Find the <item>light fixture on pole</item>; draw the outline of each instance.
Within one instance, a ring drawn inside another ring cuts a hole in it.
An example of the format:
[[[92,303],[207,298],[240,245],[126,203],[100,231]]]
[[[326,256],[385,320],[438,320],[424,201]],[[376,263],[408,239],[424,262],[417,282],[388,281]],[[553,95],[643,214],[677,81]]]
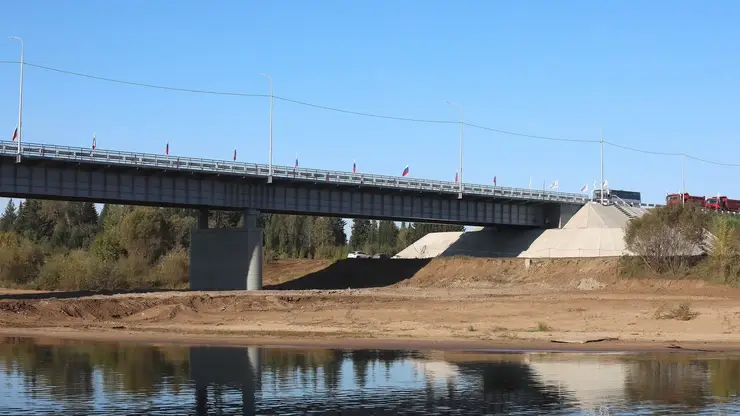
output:
[[[459,188],[458,199],[462,199],[463,193],[463,142],[464,120],[464,114],[463,107],[456,103],[451,101],[447,101],[448,104],[458,107],[460,110],[460,152],[459,156],[460,160],[459,163]]]
[[[272,158],[273,150],[273,108],[274,96],[273,92],[272,79],[271,75],[264,73],[259,74],[269,79],[269,83],[270,99],[269,128],[269,160],[268,179],[268,183],[272,183],[273,169],[273,156]]]
[[[19,163],[21,162],[22,147],[22,118],[23,96],[23,79],[24,57],[24,44],[23,40],[19,37],[15,36],[9,36],[10,39],[14,39],[20,41],[21,45],[20,72],[20,89],[19,98],[18,121],[18,136],[17,151],[16,162]]]

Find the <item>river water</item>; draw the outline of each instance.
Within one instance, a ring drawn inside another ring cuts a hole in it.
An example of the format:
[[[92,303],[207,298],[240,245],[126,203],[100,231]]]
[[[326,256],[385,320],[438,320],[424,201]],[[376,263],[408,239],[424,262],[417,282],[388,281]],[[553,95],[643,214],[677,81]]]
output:
[[[0,415],[43,414],[86,415],[101,414],[202,415],[272,414],[289,415],[318,414],[371,414],[460,415],[503,414],[530,415],[637,415],[740,414],[740,357],[687,354],[480,353],[400,350],[361,350],[150,345],[0,338]]]

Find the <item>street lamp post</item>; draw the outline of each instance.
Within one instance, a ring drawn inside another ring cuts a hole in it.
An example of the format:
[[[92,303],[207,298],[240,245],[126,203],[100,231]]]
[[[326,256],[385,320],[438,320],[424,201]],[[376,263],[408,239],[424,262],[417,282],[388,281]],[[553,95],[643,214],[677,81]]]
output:
[[[682,196],[681,194],[682,205],[686,204],[685,203],[685,195],[686,191],[685,180],[685,153],[681,152],[682,162]]]
[[[448,104],[458,107],[460,110],[460,136],[459,165],[459,190],[458,199],[462,199],[463,193],[463,144],[464,122],[464,114],[463,107],[456,103],[451,101],[447,101]]]
[[[272,183],[273,169],[273,156],[272,158],[273,150],[273,105],[274,99],[272,81],[272,77],[268,74],[262,73],[259,75],[265,76],[269,81],[270,99],[269,128],[269,164],[268,183]]]
[[[602,128],[600,139],[600,168],[601,176],[600,193],[599,197],[601,205],[604,205],[604,141],[603,130]]]
[[[23,40],[19,37],[15,36],[9,36],[10,39],[15,39],[21,42],[21,47],[20,70],[20,89],[19,98],[18,121],[18,137],[16,162],[19,163],[21,162],[22,147],[22,119],[23,97],[23,80],[24,58],[24,44]]]

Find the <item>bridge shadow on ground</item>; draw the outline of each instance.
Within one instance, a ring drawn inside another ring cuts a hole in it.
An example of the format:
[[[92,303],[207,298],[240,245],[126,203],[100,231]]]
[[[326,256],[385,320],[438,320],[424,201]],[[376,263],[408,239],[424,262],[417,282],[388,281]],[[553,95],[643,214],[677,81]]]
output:
[[[439,255],[447,257],[452,256],[464,256],[482,258],[511,258],[516,257],[529,248],[534,242],[538,238],[544,233],[545,229],[498,229],[486,227],[477,231],[469,231],[462,234],[459,238]]]
[[[125,290],[75,291],[44,292],[22,293],[18,293],[0,294],[0,300],[21,300],[44,299],[65,299],[87,297],[100,295],[107,296],[121,294],[140,294],[147,293],[170,292],[178,292],[187,291],[188,289],[129,289]]]
[[[308,274],[302,277],[283,283],[264,286],[265,290],[339,289],[385,287],[409,279],[429,263],[432,259],[344,259],[336,262],[323,269]]]

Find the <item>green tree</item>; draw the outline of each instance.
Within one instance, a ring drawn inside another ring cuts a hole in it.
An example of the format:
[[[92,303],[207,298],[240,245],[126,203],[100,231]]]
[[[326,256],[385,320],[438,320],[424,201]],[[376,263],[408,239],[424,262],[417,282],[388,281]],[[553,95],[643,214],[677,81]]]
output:
[[[189,248],[191,239],[191,233],[196,224],[196,218],[191,215],[183,215],[178,214],[170,216],[166,216],[170,224],[169,228],[171,228],[174,246],[186,249]]]
[[[123,257],[126,253],[121,241],[117,228],[109,228],[104,230],[97,235],[90,248],[90,251],[93,256],[104,261],[113,262],[118,260]]]
[[[98,215],[93,203],[87,202],[72,202],[44,201],[42,204],[42,213],[46,223],[52,225],[53,229],[50,241],[52,246],[70,249],[89,248],[95,237],[98,230]]]
[[[328,219],[330,223],[334,239],[334,246],[343,246],[347,244],[347,236],[345,230],[346,226],[346,222],[343,218],[333,217]]]
[[[7,232],[14,231],[14,226],[16,222],[17,218],[16,208],[13,200],[10,199],[2,216],[0,219],[0,232]]]
[[[172,231],[163,210],[154,208],[144,207],[146,208],[138,208],[127,214],[118,226],[118,234],[120,237],[121,244],[126,251],[128,255],[135,255],[145,259],[151,262],[155,262],[173,246],[173,240]]]
[[[407,226],[406,222],[402,222],[401,226],[399,229],[397,237],[396,250],[398,253],[413,243],[413,239],[412,241],[409,229]]]
[[[379,222],[378,229],[378,247],[379,251],[388,252],[393,252],[397,246],[398,242],[399,229],[393,221],[385,220]]]
[[[213,211],[209,211],[209,228],[234,228],[239,226],[242,220],[243,215],[241,211],[215,211],[211,210]]]
[[[373,231],[373,225],[371,221],[366,219],[354,219],[352,224],[349,244],[352,249],[362,249],[369,242],[371,242]]]
[[[38,200],[28,199],[19,206],[17,219],[15,226],[15,230],[24,237],[37,244],[49,241],[53,233],[54,223],[48,220],[49,216],[43,212],[42,202]]]
[[[337,235],[336,237],[334,226],[329,218],[323,217],[319,217],[314,222],[312,230],[312,239],[316,247],[331,247],[337,245]]]
[[[131,213],[136,208],[132,206],[108,204],[105,204],[99,216],[99,223],[103,229],[107,229],[118,226],[127,214]]]

